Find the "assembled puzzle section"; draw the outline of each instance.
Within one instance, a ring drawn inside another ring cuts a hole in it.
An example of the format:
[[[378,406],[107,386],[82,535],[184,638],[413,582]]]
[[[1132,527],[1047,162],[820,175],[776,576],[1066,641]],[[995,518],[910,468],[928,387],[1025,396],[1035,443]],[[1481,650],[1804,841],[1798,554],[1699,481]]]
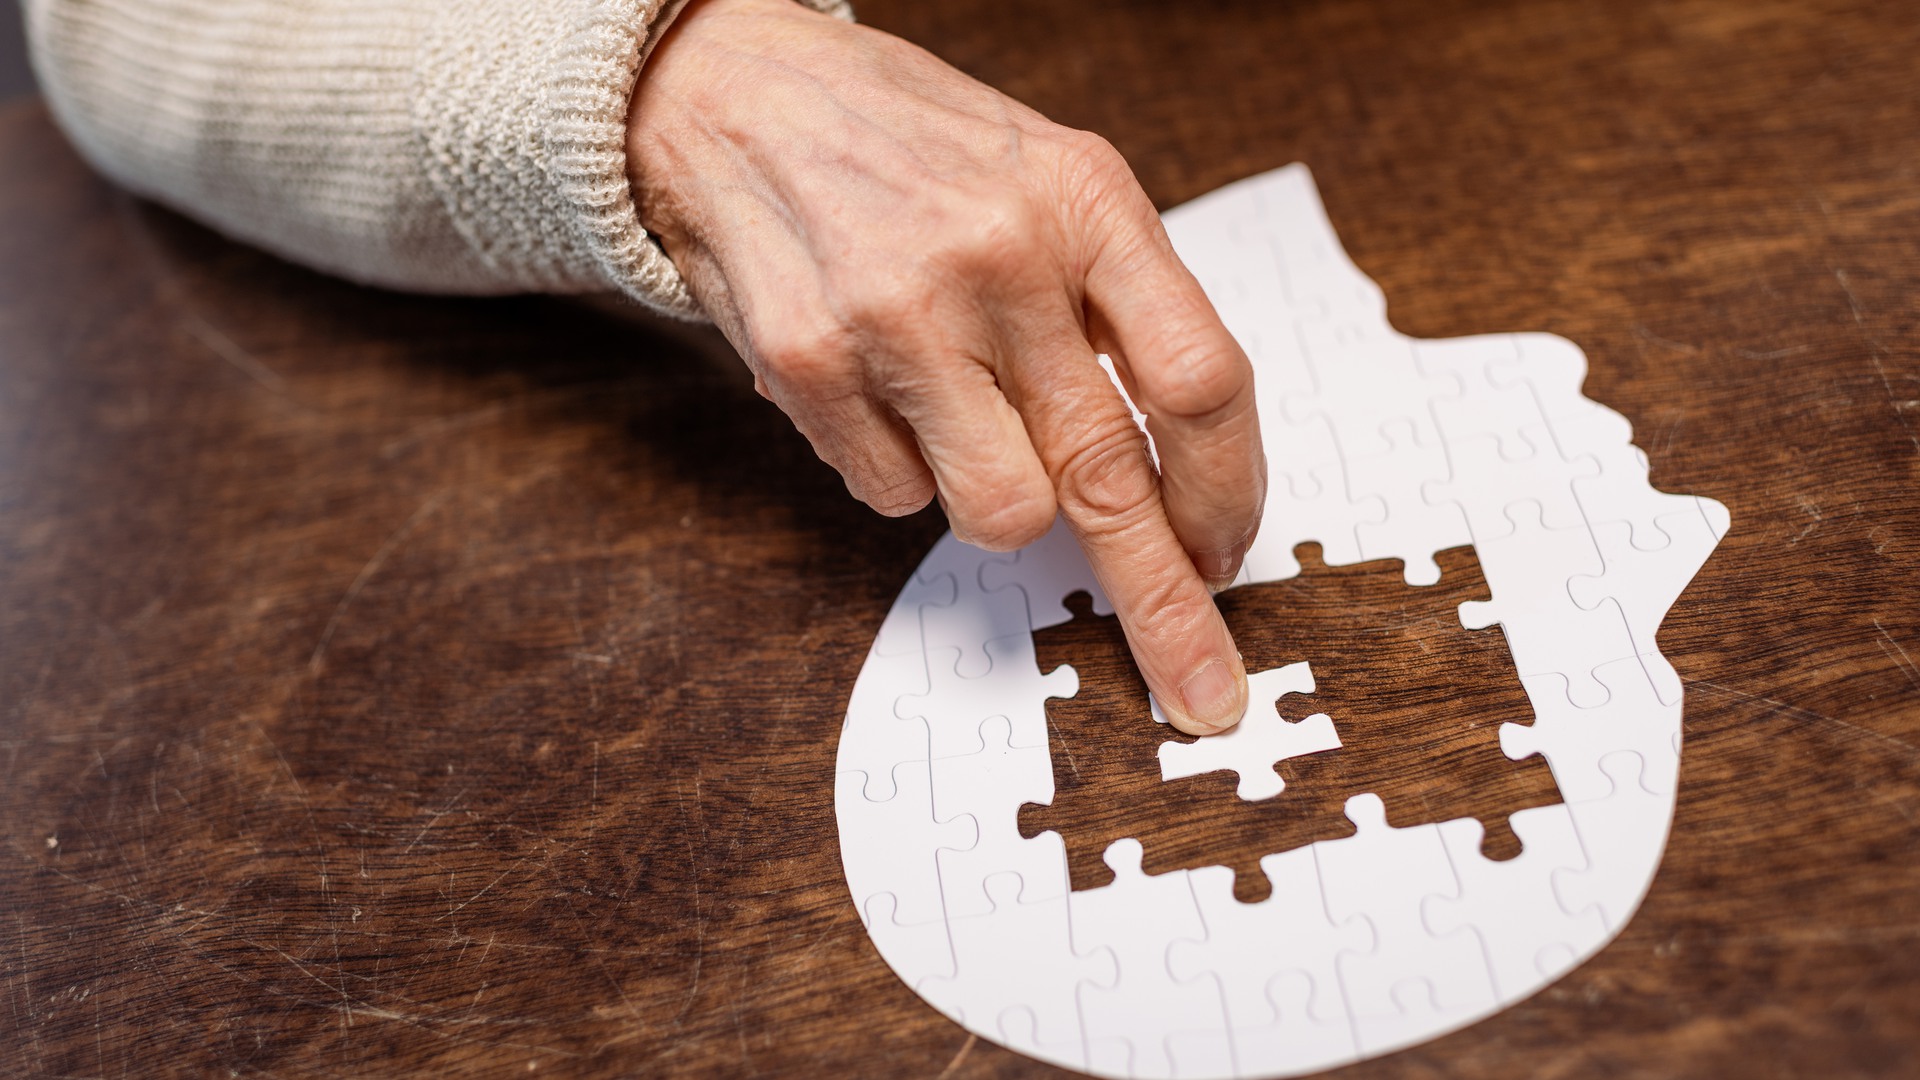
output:
[[[1236,184],[1167,214],[1169,235],[1254,363],[1271,482],[1263,530],[1223,608],[1278,610],[1271,590],[1390,570],[1410,597],[1447,597],[1454,641],[1500,640],[1498,673],[1475,667],[1462,694],[1522,703],[1487,709],[1471,751],[1433,753],[1428,771],[1507,768],[1518,777],[1550,769],[1552,792],[1441,816],[1414,812],[1393,773],[1351,790],[1368,749],[1368,717],[1410,690],[1353,679],[1328,639],[1248,660],[1264,699],[1242,733],[1194,744],[1151,722],[1152,704],[1099,653],[1052,655],[1059,634],[1106,634],[1111,609],[1064,527],[1016,555],[988,555],[946,537],[927,558],[883,623],[855,687],[840,740],[836,797],[843,861],[856,909],[885,962],[933,1006],[981,1037],[1052,1063],[1110,1077],[1298,1076],[1434,1038],[1533,994],[1602,947],[1631,917],[1656,872],[1675,802],[1681,685],[1654,643],[1659,622],[1729,527],[1725,509],[1710,500],[1656,492],[1624,418],[1580,395],[1586,360],[1575,345],[1547,334],[1503,334],[1426,343],[1391,330],[1380,291],[1344,256],[1304,167],[1293,166]],[[1257,859],[1258,870],[1167,861],[1176,825],[1103,837],[1062,835],[1045,820],[1070,798],[1132,828],[1116,786],[1103,795],[1057,714],[1096,700],[1150,735],[1128,770],[1159,790],[1206,783],[1248,808],[1317,803],[1315,829]],[[1500,860],[1485,854],[1496,830],[1510,830],[1520,852]],[[1263,635],[1243,620],[1235,638],[1256,643]],[[1080,863],[1098,856],[1097,880]]]

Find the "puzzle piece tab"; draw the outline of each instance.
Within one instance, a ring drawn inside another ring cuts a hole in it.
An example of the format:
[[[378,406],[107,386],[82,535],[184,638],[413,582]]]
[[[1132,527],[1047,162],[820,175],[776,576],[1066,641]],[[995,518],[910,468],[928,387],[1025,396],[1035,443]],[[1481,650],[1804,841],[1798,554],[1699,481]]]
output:
[[[1063,604],[1064,597],[1083,590],[1093,597],[1093,610],[1100,615],[1113,614],[1113,610],[1065,519],[1059,517],[1044,537],[1009,556],[988,558],[975,571],[981,588],[990,594],[1014,589],[1028,601],[1028,630],[1038,630],[1070,621],[1073,613]]]
[[[1596,704],[1605,699],[1605,690],[1590,675],[1594,659],[1627,655],[1636,651],[1619,608],[1606,603],[1591,611],[1577,607],[1568,591],[1569,576],[1584,571],[1597,573],[1600,560],[1592,535],[1583,529],[1554,530],[1542,524],[1540,504],[1528,501],[1515,504],[1506,510],[1516,527],[1512,535],[1491,539],[1476,537],[1476,545],[1493,597],[1491,601],[1471,601],[1460,604],[1461,624],[1471,630],[1500,623],[1521,676],[1557,671],[1569,679],[1569,693],[1576,704]]]
[[[897,763],[930,757],[927,723],[916,717],[901,718],[895,708],[901,697],[925,694],[930,686],[925,655],[919,653],[888,655],[872,652],[856,681],[843,727],[836,762],[836,772],[864,774],[864,794],[869,800],[884,801],[892,796],[893,770]]]
[[[1653,881],[1674,811],[1673,797],[1649,792],[1640,779],[1643,763],[1639,755],[1631,751],[1619,751],[1601,758],[1600,767],[1612,781],[1612,790],[1605,798],[1567,804],[1590,864],[1584,870],[1555,872],[1553,885],[1565,911],[1577,913],[1596,908],[1610,934],[1620,931]]]
[[[1674,745],[1679,731],[1679,710],[1659,699],[1639,657],[1629,656],[1596,667],[1592,675],[1608,690],[1606,700],[1590,708],[1576,707],[1565,695],[1566,678],[1554,674],[1523,679],[1537,716],[1532,725],[1506,724],[1499,731],[1502,750],[1509,758],[1520,760],[1537,753],[1548,758],[1563,798],[1571,804],[1607,798],[1615,783],[1599,768],[1601,759],[1621,749],[1632,749],[1642,758],[1641,785],[1657,795],[1672,796],[1680,762]]]
[[[909,694],[898,699],[893,708],[897,716],[924,719],[929,741],[928,757],[946,757],[963,754],[980,745],[981,723],[995,716],[1007,718],[1014,742],[1025,746],[1046,745],[1045,700],[1054,697],[1071,697],[1078,691],[1078,676],[1072,667],[1063,665],[1043,675],[1039,670],[1030,633],[993,639],[984,644],[992,677],[967,679],[952,668],[959,655],[956,650],[945,650],[929,655],[930,690],[922,694]]]
[[[1423,488],[1430,484],[1445,482],[1451,473],[1446,449],[1437,443],[1420,443],[1416,428],[1403,420],[1388,422],[1383,433],[1393,448],[1388,453],[1349,460],[1346,466],[1349,490],[1358,497],[1375,499],[1390,510],[1379,522],[1360,522],[1354,529],[1364,560],[1401,559],[1407,585],[1428,586],[1439,582],[1441,571],[1434,558],[1437,552],[1473,542],[1473,536],[1461,507],[1450,502],[1432,503],[1422,497]]]

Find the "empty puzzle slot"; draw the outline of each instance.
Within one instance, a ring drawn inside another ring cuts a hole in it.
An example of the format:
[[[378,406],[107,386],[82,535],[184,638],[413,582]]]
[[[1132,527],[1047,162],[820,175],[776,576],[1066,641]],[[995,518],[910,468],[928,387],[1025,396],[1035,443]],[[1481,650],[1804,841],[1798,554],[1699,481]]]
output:
[[[1522,846],[1506,821],[1512,812],[1562,801],[1546,761],[1536,755],[1514,762],[1501,751],[1502,723],[1532,724],[1534,715],[1500,629],[1466,630],[1457,615],[1461,602],[1488,599],[1487,585],[1470,546],[1440,552],[1437,584],[1409,587],[1396,560],[1327,567],[1315,543],[1295,549],[1303,572],[1287,580],[1239,587],[1221,595],[1218,602],[1251,673],[1308,661],[1315,681],[1312,694],[1286,693],[1273,706],[1287,722],[1323,713],[1332,719],[1340,746],[1285,759],[1274,766],[1285,788],[1271,798],[1243,800],[1235,772],[1217,771],[1163,782],[1158,754],[1163,742],[1194,740],[1152,720],[1147,694],[1115,617],[1095,615],[1084,592],[1066,598],[1073,620],[1034,633],[1041,670],[1070,663],[1080,675],[1077,695],[1047,701],[1056,793],[1052,805],[1026,804],[1018,819],[1023,836],[1057,830],[1065,840],[1073,889],[1095,888],[1113,879],[1101,856],[1117,838],[1138,838],[1148,874],[1220,864],[1236,871],[1235,895],[1249,903],[1266,897],[1272,887],[1258,865],[1263,856],[1353,834],[1344,806],[1356,793],[1377,793],[1396,828],[1470,817],[1485,825],[1484,853],[1495,860],[1515,857]]]

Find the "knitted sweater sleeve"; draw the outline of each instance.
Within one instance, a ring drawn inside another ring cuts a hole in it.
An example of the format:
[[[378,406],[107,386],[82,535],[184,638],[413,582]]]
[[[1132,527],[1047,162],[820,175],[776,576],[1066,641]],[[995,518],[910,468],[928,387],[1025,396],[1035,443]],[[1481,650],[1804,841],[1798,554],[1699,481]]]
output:
[[[625,124],[632,89],[649,48],[685,0],[26,0],[28,32],[37,72],[53,113],[83,155],[119,184],[284,257],[366,283],[422,291],[469,293],[622,291],[664,312],[695,318],[699,311],[670,260],[640,225],[626,175]],[[800,0],[817,9],[849,18],[846,0]]]

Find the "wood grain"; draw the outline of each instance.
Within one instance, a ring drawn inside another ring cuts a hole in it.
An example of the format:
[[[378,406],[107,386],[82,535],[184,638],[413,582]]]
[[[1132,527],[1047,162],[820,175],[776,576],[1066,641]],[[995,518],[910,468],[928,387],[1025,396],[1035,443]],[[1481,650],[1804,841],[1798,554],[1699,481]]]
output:
[[[840,879],[831,803],[833,744],[852,678],[889,602],[943,526],[934,514],[884,522],[851,503],[715,337],[608,307],[548,300],[460,301],[367,291],[288,267],[118,193],[85,171],[35,104],[0,111],[0,1061],[6,1074],[1040,1075],[1044,1067],[970,1038],[899,985],[867,943]],[[1617,943],[1538,997],[1472,1028],[1343,1076],[1909,1075],[1920,1046],[1920,153],[1920,8],[1833,0],[1545,2],[864,0],[861,13],[1049,113],[1112,138],[1162,206],[1292,159],[1313,166],[1336,226],[1406,332],[1428,338],[1517,328],[1564,333],[1593,357],[1588,394],[1627,413],[1662,489],[1708,493],[1731,506],[1734,530],[1668,618],[1660,643],[1687,682],[1686,745],[1674,836],[1650,898]]]

